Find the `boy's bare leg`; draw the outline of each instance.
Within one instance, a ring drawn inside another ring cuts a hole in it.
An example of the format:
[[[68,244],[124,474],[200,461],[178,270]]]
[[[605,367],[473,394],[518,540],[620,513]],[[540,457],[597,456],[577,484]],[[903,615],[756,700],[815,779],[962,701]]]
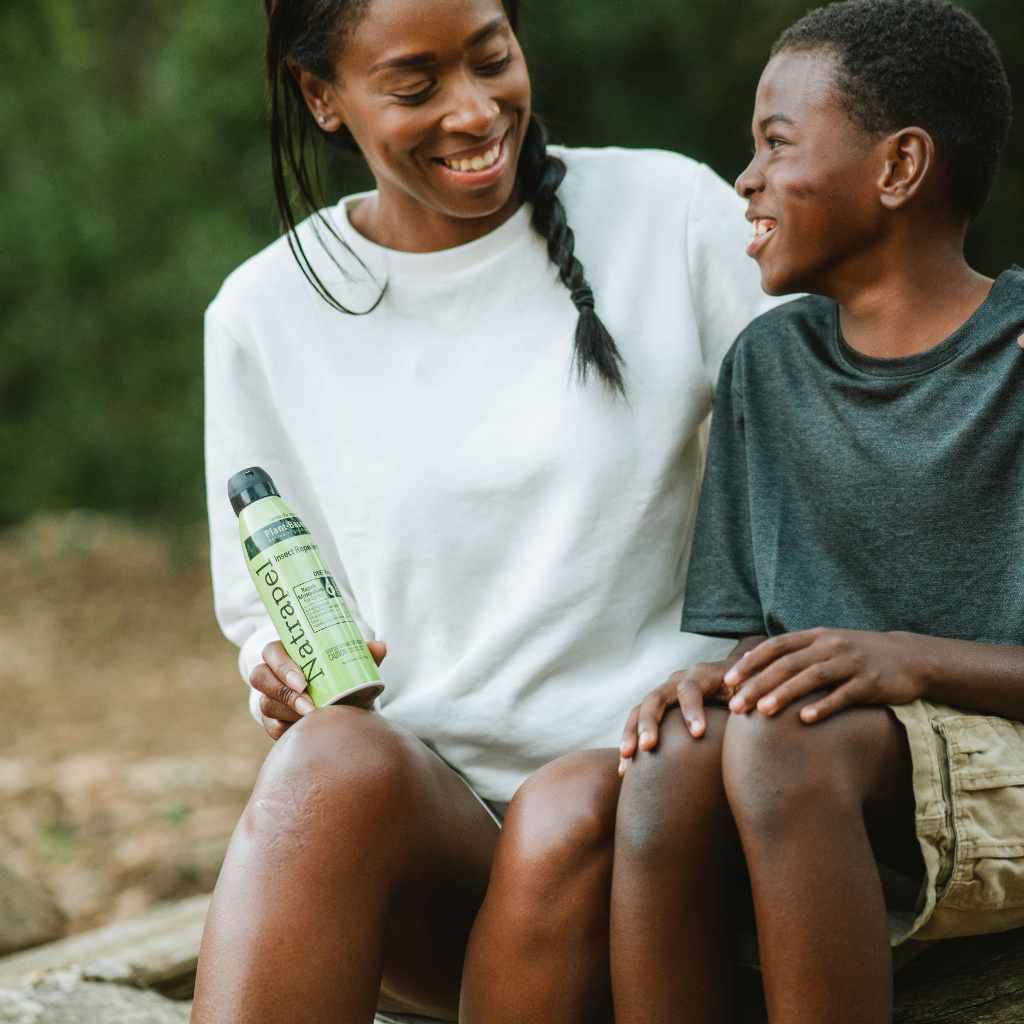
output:
[[[619,793],[618,750],[593,750],[563,757],[540,769],[519,789],[508,811],[493,864],[490,883],[467,949],[460,1020],[465,1024],[551,1024],[599,1024],[612,1019],[608,957],[608,922],[616,806]]]
[[[879,1024],[892,1018],[892,965],[882,888],[867,821],[873,821],[881,839],[908,863],[917,863],[910,757],[904,731],[887,708],[848,709],[811,727],[796,716],[810,699],[796,702],[771,719],[756,712],[731,718],[726,730],[723,761],[726,790],[742,843],[752,885],[769,1019],[775,1024]]]
[[[193,1024],[285,1024],[301,1018],[304,1024],[370,1024],[376,1005],[455,1020],[465,945],[485,889],[499,829],[460,778],[416,738],[378,715],[348,707],[324,708],[293,726],[271,751],[233,837],[212,902],[201,947]]]
[[[720,1024],[731,1019],[733,986],[728,905],[730,881],[740,877],[738,845],[722,781],[722,749],[728,713],[721,708],[708,708],[706,734],[698,740],[690,736],[678,711],[670,710],[660,726],[659,745],[652,753],[637,753],[624,778],[618,813],[612,898],[612,977],[617,1024]]]

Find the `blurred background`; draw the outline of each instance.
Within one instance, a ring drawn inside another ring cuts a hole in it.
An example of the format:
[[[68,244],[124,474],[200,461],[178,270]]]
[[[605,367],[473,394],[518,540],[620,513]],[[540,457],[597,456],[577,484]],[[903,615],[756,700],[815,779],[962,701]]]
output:
[[[0,880],[37,894],[41,927],[56,935],[134,914],[155,902],[210,889],[231,829],[269,742],[249,719],[233,653],[213,623],[206,564],[202,468],[202,313],[227,272],[278,235],[263,124],[262,5],[156,0],[38,1],[0,6],[7,83],[0,94],[0,266],[0,570],[3,580],[0,671],[7,709],[0,747]],[[555,142],[665,147],[698,157],[731,181],[747,161],[753,91],[771,41],[808,6],[807,0],[646,0],[537,0],[526,4],[523,34],[537,104]],[[993,275],[1018,258],[1024,177],[1024,129],[1017,125],[989,206],[972,231],[969,251],[977,267]],[[1024,6],[1014,0],[967,0],[1001,47],[1017,97],[1024,96]],[[332,165],[328,198],[370,184],[356,161]]]

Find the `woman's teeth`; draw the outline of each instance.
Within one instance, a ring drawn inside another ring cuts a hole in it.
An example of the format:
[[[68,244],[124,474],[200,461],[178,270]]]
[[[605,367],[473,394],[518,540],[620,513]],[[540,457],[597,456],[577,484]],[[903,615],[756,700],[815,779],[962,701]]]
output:
[[[776,228],[776,221],[765,218],[760,218],[753,221],[754,239],[761,238],[768,234]]]
[[[443,159],[444,165],[453,170],[461,172],[469,172],[486,170],[494,165],[500,156],[501,148],[501,141],[499,140],[483,154],[467,159]]]

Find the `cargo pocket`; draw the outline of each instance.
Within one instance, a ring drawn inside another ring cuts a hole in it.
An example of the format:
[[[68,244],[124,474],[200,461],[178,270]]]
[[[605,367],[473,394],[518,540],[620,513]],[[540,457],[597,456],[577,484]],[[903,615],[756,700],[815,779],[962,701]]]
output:
[[[933,725],[945,740],[948,760],[951,822],[955,837],[953,870],[939,898],[940,906],[949,910],[992,913],[991,921],[975,923],[988,931],[1024,922],[1024,725],[991,716],[955,715],[934,720]]]

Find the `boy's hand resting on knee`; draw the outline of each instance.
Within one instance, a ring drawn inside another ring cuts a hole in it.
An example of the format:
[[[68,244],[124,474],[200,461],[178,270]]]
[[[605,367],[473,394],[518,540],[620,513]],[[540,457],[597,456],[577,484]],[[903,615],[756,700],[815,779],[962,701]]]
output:
[[[753,637],[740,642],[725,659],[715,662],[700,663],[690,668],[673,673],[666,682],[649,693],[629,714],[620,745],[619,776],[623,776],[632,757],[639,751],[651,751],[657,746],[659,727],[666,711],[677,704],[691,735],[698,740],[706,730],[705,702],[727,703],[735,688],[726,681],[727,673],[743,654],[763,638]]]
[[[856,705],[906,704],[922,696],[922,649],[930,638],[903,632],[873,632],[820,627],[773,637],[748,650],[725,674],[724,684],[734,691],[729,701],[729,710],[742,715],[755,709],[766,715],[772,716],[797,699],[820,690],[832,691],[800,709],[800,719],[807,724],[817,722],[844,708]]]
[[[262,650],[263,662],[255,667],[250,676],[250,685],[261,694],[259,708],[264,729],[273,740],[279,739],[295,721],[315,710],[313,702],[306,693],[307,683],[302,672],[286,652],[281,641],[273,641]],[[384,643],[377,641],[368,641],[367,646],[378,667],[387,655],[387,648]]]

